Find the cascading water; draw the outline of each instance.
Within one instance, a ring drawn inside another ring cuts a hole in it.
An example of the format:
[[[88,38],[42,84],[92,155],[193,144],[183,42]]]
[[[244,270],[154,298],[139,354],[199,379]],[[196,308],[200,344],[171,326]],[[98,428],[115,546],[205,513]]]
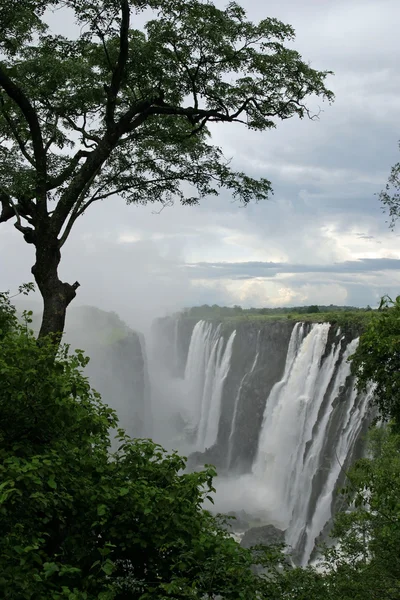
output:
[[[271,398],[267,400],[266,413],[261,434],[258,452],[253,468],[253,473],[264,480],[278,492],[274,509],[275,517],[286,528],[289,524],[295,503],[298,499],[301,470],[298,465],[304,454],[307,442],[311,439],[312,429],[316,421],[321,403],[335,365],[332,353],[321,369],[321,359],[325,350],[330,324],[313,325],[310,332],[302,341],[300,347],[294,358],[290,357],[290,347],[284,380],[278,384],[278,390],[272,389]],[[299,330],[294,328],[291,346],[295,346]]]
[[[293,548],[297,562],[305,565],[309,562],[317,539],[331,518],[335,490],[343,474],[342,467],[351,457],[368,413],[369,397],[356,394],[348,360],[357,347],[358,339],[349,340],[348,335],[328,323],[261,323],[255,332],[254,324],[241,323],[238,336],[235,331],[224,337],[222,326],[199,320],[192,330],[183,377],[179,380],[182,393],[179,408],[190,450],[195,451],[193,461],[200,466],[202,453],[224,473],[217,481],[217,506],[220,511],[244,509],[257,518],[286,530],[286,542]],[[246,467],[240,471],[242,442],[254,448]],[[174,338],[178,338],[178,329],[173,328]]]
[[[363,425],[367,410],[373,393],[372,387],[369,392],[363,396],[359,402],[356,389],[352,390],[348,403],[344,426],[341,430],[340,435],[337,441],[335,451],[335,459],[332,463],[329,475],[321,492],[319,499],[312,516],[311,521],[306,527],[306,542],[303,553],[301,564],[306,565],[310,558],[315,545],[316,540],[326,524],[330,520],[332,512],[332,504],[335,485],[344,466],[345,462],[351,451]]]
[[[298,492],[288,530],[287,541],[290,546],[294,548],[298,545],[301,538],[305,536],[305,548],[302,558],[302,563],[307,564],[314,546],[316,538],[330,517],[330,513],[325,515],[325,520],[318,518],[316,510],[310,525],[306,527],[311,493],[305,495],[304,491],[307,487],[311,490],[310,482],[313,482],[319,468],[329,420],[334,408],[334,402],[350,374],[350,366],[348,359],[354,352],[358,344],[358,339],[354,339],[347,347],[344,352],[329,395],[329,399],[322,414],[318,415],[317,429],[312,437],[312,441],[301,468],[297,483]],[[339,463],[335,460],[330,472],[333,476],[328,478],[325,484],[332,500],[334,488],[340,473],[340,467],[336,468]],[[330,364],[330,368],[336,364],[340,353],[342,338],[336,346],[332,346],[331,353],[325,364]],[[348,412],[352,410],[357,397],[357,392],[353,388],[348,403]],[[344,428],[340,434],[339,444],[345,430]],[[343,459],[345,459],[350,448],[347,451]],[[360,425],[364,422],[360,419]]]
[[[224,383],[229,371],[232,348],[236,333],[232,332],[226,344],[222,334],[220,325],[216,327],[211,323],[199,321],[193,330],[184,377],[185,384],[191,404],[191,413],[190,417],[191,429],[196,432],[196,439],[195,446],[197,450],[202,451],[216,443],[220,417],[222,392]]]
[[[331,462],[329,474],[319,495],[315,509],[309,511],[315,490],[312,485],[321,467],[329,423],[339,394],[350,375],[349,357],[356,349],[359,340],[353,340],[341,354],[344,337],[332,344],[329,352],[325,357],[330,324],[313,324],[309,333],[303,337],[304,327],[295,326],[289,347],[284,377],[273,389],[267,401],[257,456],[253,468],[253,474],[275,490],[275,506],[269,507],[273,517],[286,531],[286,540],[289,546],[298,551],[301,564],[308,564],[316,539],[330,518],[333,494],[340,473],[341,465],[348,455],[359,433],[368,405],[368,399],[364,398],[357,404],[358,394],[353,388],[347,401],[346,416],[341,422],[332,442],[336,447],[337,460]],[[313,515],[309,523],[310,511]]]

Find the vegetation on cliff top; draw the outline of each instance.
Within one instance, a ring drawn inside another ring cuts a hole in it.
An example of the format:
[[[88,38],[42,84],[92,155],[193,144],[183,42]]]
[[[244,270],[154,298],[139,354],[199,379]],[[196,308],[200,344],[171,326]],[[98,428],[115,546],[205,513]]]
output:
[[[330,322],[344,327],[353,326],[361,333],[378,312],[369,307],[363,308],[331,305],[327,306],[320,306],[316,305],[297,307],[265,308],[253,308],[245,309],[239,306],[229,307],[223,307],[216,305],[204,305],[196,307],[187,308],[181,313],[184,318],[198,320],[202,319],[222,322],[226,324],[233,325],[244,322],[253,322],[258,323],[266,321],[273,321],[286,319],[294,321],[325,322]]]

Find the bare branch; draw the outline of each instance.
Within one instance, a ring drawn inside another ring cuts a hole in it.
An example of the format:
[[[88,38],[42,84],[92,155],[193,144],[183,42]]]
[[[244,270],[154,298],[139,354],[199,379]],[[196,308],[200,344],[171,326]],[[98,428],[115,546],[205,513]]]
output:
[[[13,199],[7,193],[4,189],[0,188],[0,200],[2,204],[3,208],[2,212],[0,216],[0,222],[4,222],[10,219],[15,216],[16,220],[14,227],[23,234],[26,242],[29,243],[35,243],[35,231],[30,227],[23,226],[21,221],[20,206],[14,203]],[[3,215],[4,212],[8,213]]]
[[[162,213],[164,209],[168,207],[172,207],[174,205],[174,201],[173,200],[169,200],[169,201],[163,204],[159,211],[152,211],[152,214],[158,215]]]
[[[70,126],[74,130],[82,134],[82,140],[85,146],[90,147],[86,145],[85,141],[90,140],[98,144],[101,142],[101,138],[92,133],[90,133],[85,129],[86,125],[86,114],[83,115],[84,123],[82,127],[81,127],[76,124],[70,116],[66,115],[61,116]]]
[[[36,207],[32,201],[22,197],[16,205],[11,196],[4,188],[0,187],[0,202],[2,209],[0,215],[0,222],[6,222],[15,216],[17,219],[17,224],[21,225],[20,219],[21,215],[29,224],[33,225],[34,218],[36,213]]]

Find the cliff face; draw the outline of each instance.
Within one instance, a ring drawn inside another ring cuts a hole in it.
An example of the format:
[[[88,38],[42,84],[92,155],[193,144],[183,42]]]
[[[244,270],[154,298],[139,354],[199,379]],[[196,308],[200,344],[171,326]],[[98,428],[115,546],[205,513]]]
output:
[[[147,433],[149,417],[149,401],[150,403],[145,343],[142,335],[129,329],[114,313],[108,313],[92,307],[79,307],[70,309],[67,319],[65,341],[71,345],[71,350],[78,348],[83,349],[90,358],[86,371],[92,386],[100,393],[104,402],[117,411],[120,425],[132,436],[140,437]]]
[[[220,456],[218,462],[221,467],[238,472],[249,472],[254,460],[267,399],[273,386],[282,377],[290,338],[295,322],[283,320],[261,324],[250,322],[242,322],[235,327],[236,335],[231,358],[231,367],[223,389],[222,406],[217,445]]]
[[[306,564],[312,554],[316,539],[327,528],[338,501],[335,490],[342,484],[346,469],[363,448],[362,435],[370,421],[369,396],[357,394],[348,360],[357,345],[357,328],[350,324],[299,323],[289,319],[277,320],[253,320],[230,322],[196,322],[183,316],[177,319],[162,319],[155,323],[154,334],[158,339],[159,360],[169,372],[172,379],[181,381],[184,399],[182,417],[185,422],[183,431],[190,431],[189,447],[192,451],[189,457],[189,467],[196,468],[208,463],[214,464],[222,478],[239,483],[233,493],[243,497],[242,486],[257,490],[261,510],[267,510],[271,522],[286,530],[286,541],[293,548],[297,562]],[[250,497],[244,501],[254,505]],[[247,509],[243,504],[235,509]]]

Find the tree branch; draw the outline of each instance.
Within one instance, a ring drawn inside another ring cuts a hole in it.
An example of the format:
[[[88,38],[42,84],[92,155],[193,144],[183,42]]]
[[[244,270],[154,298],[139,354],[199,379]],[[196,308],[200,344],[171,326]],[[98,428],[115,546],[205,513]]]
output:
[[[6,222],[15,216],[14,210],[11,203],[11,199],[9,195],[0,187],[0,201],[2,209],[0,215],[0,223]]]
[[[46,189],[47,167],[46,152],[45,154],[43,139],[38,117],[36,112],[23,90],[12,81],[0,63],[0,85],[5,91],[8,96],[17,104],[24,116],[29,127],[31,135],[35,161],[35,166],[37,173],[37,201],[43,215],[47,213]]]
[[[83,150],[79,150],[71,159],[69,164],[59,175],[48,180],[47,185],[47,191],[50,191],[60,186],[72,175],[80,160],[84,157],[88,157],[91,153]]]
[[[91,175],[93,176],[88,180],[79,194],[77,199],[71,205],[70,209],[66,214],[62,223],[60,229],[61,230],[62,225],[65,221],[71,209],[72,211],[64,231],[58,243],[58,247],[61,248],[67,240],[73,225],[82,212],[80,210],[85,197],[91,186],[101,166]],[[58,214],[57,210],[59,205],[57,205],[54,217],[51,217],[53,221],[57,222],[57,218]]]
[[[45,153],[47,154],[51,146],[55,141],[57,137],[57,133],[56,132],[51,136],[50,137],[45,145]],[[54,126],[55,131],[57,128],[59,120],[59,116],[57,114],[56,116]]]
[[[90,140],[98,144],[100,143],[101,139],[100,137],[86,131],[85,127],[86,123],[86,115],[83,116],[84,122],[83,126],[81,127],[76,124],[71,117],[63,114],[62,118],[65,119],[72,129],[82,134],[82,140],[84,145],[89,148],[89,146],[85,142],[86,140]]]
[[[5,119],[8,124],[13,135],[22,153],[25,158],[31,165],[31,166],[35,167],[35,162],[26,149],[26,142],[23,141],[19,134],[17,129],[14,124],[11,118],[7,113],[5,109],[4,97],[0,94],[0,102],[2,109],[2,113]]]
[[[35,231],[30,227],[23,226],[21,220],[20,208],[23,208],[16,204],[15,204],[10,195],[2,188],[0,188],[0,201],[2,205],[2,211],[0,217],[0,222],[5,222],[14,217],[16,218],[16,222],[14,223],[14,227],[19,231],[23,233],[26,243],[35,243]],[[23,214],[21,215],[25,218]]]
[[[122,15],[120,31],[120,48],[117,63],[112,74],[111,85],[106,88],[108,98],[106,108],[105,120],[108,129],[111,129],[115,124],[114,120],[117,96],[120,88],[129,53],[129,29],[130,15],[129,0],[121,0],[121,7]]]

